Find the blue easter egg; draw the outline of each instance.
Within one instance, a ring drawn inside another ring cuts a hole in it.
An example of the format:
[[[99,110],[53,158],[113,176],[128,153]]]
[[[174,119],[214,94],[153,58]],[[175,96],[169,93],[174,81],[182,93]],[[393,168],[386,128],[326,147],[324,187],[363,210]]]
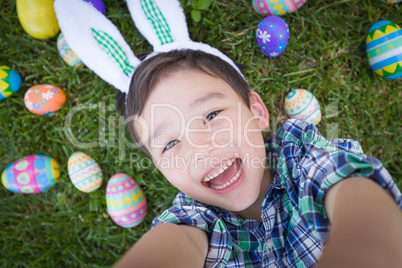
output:
[[[7,66],[1,64],[0,69],[0,100],[2,100],[8,97],[19,90],[21,86],[22,82],[22,79],[20,75],[14,70]]]
[[[380,20],[370,27],[366,40],[366,47],[367,55],[371,69],[378,75],[383,77],[386,79],[397,79],[402,77],[402,30],[400,26],[393,22],[386,20]]]

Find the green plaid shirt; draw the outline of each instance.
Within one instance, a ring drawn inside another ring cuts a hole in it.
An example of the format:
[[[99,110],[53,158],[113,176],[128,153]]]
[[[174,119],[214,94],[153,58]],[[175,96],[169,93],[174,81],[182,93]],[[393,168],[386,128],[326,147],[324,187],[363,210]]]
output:
[[[353,140],[339,139],[326,140],[319,132],[315,126],[291,118],[277,132],[266,141],[267,156],[271,162],[277,163],[272,169],[274,179],[263,201],[261,212],[263,223],[250,219],[242,219],[236,213],[202,203],[192,199],[182,193],[178,194],[174,201],[174,206],[164,212],[155,219],[152,226],[167,222],[192,225],[206,231],[209,239],[209,249],[205,262],[205,267],[309,267],[314,266],[321,255],[329,233],[329,221],[325,212],[323,198],[330,186],[347,177],[356,176],[366,177],[375,181],[385,189],[402,209],[402,196],[397,186],[380,161],[372,157],[364,155],[358,142]]]

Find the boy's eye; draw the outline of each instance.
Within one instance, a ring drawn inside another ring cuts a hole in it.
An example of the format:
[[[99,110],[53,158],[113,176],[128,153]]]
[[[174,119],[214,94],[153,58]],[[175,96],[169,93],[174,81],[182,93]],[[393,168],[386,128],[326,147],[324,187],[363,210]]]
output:
[[[178,140],[175,140],[168,142],[166,146],[164,147],[162,152],[164,152],[169,149],[176,145],[179,141]]]
[[[219,111],[221,110],[212,112],[206,116],[205,121],[204,119],[204,124],[205,124],[216,116],[216,115],[222,111]]]

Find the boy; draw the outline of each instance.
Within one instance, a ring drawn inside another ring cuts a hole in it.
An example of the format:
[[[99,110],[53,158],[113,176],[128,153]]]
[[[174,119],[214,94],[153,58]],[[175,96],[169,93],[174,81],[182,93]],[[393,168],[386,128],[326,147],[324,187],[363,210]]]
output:
[[[322,267],[402,267],[402,196],[395,183],[379,161],[363,154],[357,141],[343,139],[325,140],[314,126],[298,120],[289,120],[264,143],[261,132],[269,126],[269,114],[259,95],[251,90],[241,74],[219,57],[198,50],[182,49],[158,54],[144,61],[134,73],[127,100],[126,116],[132,119],[129,129],[133,139],[151,158],[169,182],[181,191],[177,196],[172,207],[154,220],[152,229],[138,241],[128,253],[117,263],[116,267],[307,267],[318,265]],[[124,96],[120,101],[120,106],[126,102]]]

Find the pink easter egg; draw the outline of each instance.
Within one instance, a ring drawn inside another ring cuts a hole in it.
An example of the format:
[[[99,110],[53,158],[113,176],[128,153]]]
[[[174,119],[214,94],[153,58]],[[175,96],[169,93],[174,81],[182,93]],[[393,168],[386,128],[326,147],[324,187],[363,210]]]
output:
[[[6,167],[1,176],[1,181],[5,188],[13,192],[27,194],[39,193],[43,192],[53,185],[54,185],[60,175],[60,171],[59,164],[51,157],[41,154],[35,154],[16,161]]]
[[[118,225],[127,228],[138,226],[144,219],[147,211],[146,206],[147,202],[142,190],[135,180],[126,174],[122,173],[118,173],[110,178],[106,190],[106,196],[107,210],[111,218]]]

